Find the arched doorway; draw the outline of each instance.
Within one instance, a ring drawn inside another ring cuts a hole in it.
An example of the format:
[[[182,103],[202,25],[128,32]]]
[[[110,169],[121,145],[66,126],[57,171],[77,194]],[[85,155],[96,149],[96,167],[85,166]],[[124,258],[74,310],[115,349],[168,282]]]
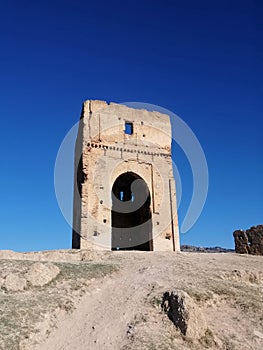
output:
[[[147,185],[141,177],[132,172],[127,172],[120,175],[113,184],[112,191],[112,210],[111,214],[112,218],[112,250],[142,250],[146,251],[153,250],[152,233],[152,215],[150,207],[151,202],[150,193]]]

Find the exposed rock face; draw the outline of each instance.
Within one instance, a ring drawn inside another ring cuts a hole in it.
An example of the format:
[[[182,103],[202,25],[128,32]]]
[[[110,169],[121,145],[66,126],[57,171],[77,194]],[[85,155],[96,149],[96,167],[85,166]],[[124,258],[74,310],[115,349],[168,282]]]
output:
[[[194,301],[186,292],[180,290],[166,291],[163,296],[162,307],[167,314],[169,318],[181,332],[185,336],[195,339],[199,339],[204,336],[207,329],[206,322],[203,315],[201,311]]]
[[[25,289],[27,285],[27,282],[25,278],[20,277],[16,274],[15,273],[11,273],[6,276],[6,277],[3,281],[3,282],[2,286],[8,291],[21,291]]]
[[[259,226],[254,226],[247,230],[238,230],[234,231],[233,235],[235,240],[235,249],[236,253],[244,254],[263,255],[263,225],[257,225]]]
[[[27,280],[34,286],[43,286],[48,283],[52,281],[60,272],[60,269],[55,265],[51,263],[46,264],[40,263],[36,263],[31,266],[26,275]]]

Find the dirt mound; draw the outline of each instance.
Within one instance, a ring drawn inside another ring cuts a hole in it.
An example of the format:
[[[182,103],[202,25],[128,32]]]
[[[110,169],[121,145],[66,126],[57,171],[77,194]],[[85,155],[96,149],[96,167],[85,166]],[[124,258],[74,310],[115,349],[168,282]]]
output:
[[[260,272],[255,272],[247,270],[240,270],[236,269],[232,271],[222,274],[222,278],[228,279],[230,280],[237,281],[242,283],[257,284],[262,284],[263,282],[263,273],[259,271]]]

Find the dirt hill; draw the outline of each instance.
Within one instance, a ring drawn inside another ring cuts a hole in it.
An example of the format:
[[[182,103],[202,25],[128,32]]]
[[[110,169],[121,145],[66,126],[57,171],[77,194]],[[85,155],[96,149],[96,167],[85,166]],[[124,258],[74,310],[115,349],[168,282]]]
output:
[[[43,350],[89,350],[103,349],[108,350],[185,349],[251,349],[255,350],[263,348],[263,314],[262,310],[263,292],[263,257],[259,256],[240,255],[233,253],[214,253],[130,252],[96,252],[83,250],[27,253],[17,253],[10,251],[0,251],[1,266],[0,277],[0,349]]]

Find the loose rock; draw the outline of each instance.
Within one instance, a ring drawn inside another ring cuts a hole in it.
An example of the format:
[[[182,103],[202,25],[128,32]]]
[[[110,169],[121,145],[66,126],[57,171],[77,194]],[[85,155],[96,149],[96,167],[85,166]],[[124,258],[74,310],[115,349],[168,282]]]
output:
[[[33,286],[43,286],[48,283],[52,281],[60,273],[60,269],[55,265],[51,263],[44,264],[42,263],[34,263],[29,269],[26,275],[26,277],[28,281]]]
[[[7,275],[3,282],[2,286],[8,291],[21,291],[25,289],[27,285],[27,282],[25,278],[20,277],[16,274],[15,273],[11,273]]]

